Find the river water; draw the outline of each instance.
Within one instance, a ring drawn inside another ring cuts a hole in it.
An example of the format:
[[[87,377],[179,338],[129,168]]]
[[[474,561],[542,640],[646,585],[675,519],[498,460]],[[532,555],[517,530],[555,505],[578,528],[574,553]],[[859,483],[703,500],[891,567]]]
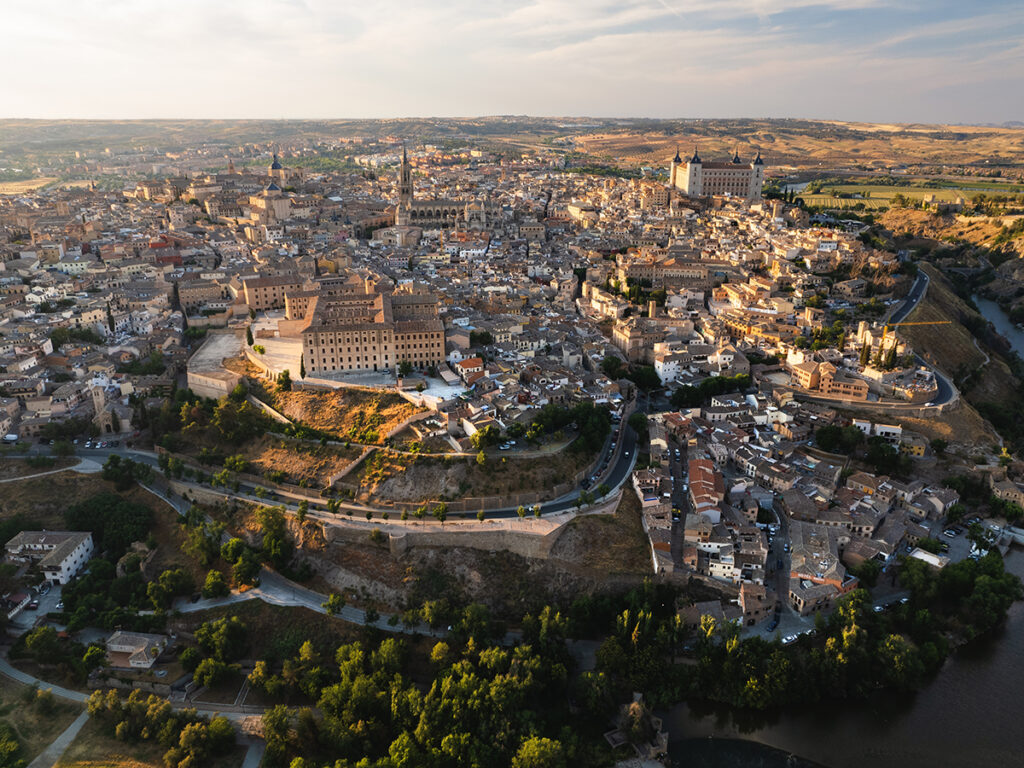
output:
[[[972,298],[982,315],[991,322],[999,333],[1006,338],[1015,352],[1024,359],[1024,333],[1013,324],[1004,310],[996,302],[973,294]]]
[[[665,726],[676,740],[669,746],[674,766],[681,768],[807,768],[814,765],[835,768],[982,768],[1024,765],[1024,722],[1018,702],[1024,688],[1024,602],[1013,604],[1004,627],[955,654],[925,689],[912,696],[881,695],[870,701],[819,703],[802,710],[750,714],[717,707],[678,705],[665,719]],[[1024,578],[1024,552],[1014,549],[1006,559],[1007,569]]]

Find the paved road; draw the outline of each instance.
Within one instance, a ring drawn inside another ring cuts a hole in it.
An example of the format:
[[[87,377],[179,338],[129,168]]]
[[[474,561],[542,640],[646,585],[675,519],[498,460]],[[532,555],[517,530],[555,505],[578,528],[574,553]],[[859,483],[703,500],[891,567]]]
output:
[[[52,768],[58,761],[88,720],[89,716],[87,711],[83,711],[46,749],[29,764],[28,768]]]
[[[10,678],[27,685],[33,685],[37,684],[43,689],[50,689],[55,696],[83,704],[87,701],[88,695],[80,692],[67,689],[39,679],[25,673],[13,667],[5,657],[0,657],[0,673]]]
[[[328,611],[321,605],[326,601],[327,596],[299,585],[272,571],[263,568],[260,575],[260,585],[240,593],[234,592],[226,597],[201,599],[193,603],[185,599],[179,599],[173,608],[182,613],[197,612],[258,598],[269,604],[290,607],[301,607],[326,615]],[[369,625],[384,631],[400,633],[417,634],[434,637],[443,637],[447,635],[446,630],[434,629],[423,623],[409,628],[399,622],[391,624],[392,614],[382,614],[375,622],[367,622],[365,610],[346,605],[336,617],[342,620],[359,625]]]
[[[904,321],[909,314],[915,309],[926,293],[930,280],[928,276],[923,270],[919,270],[915,281],[900,307],[891,316],[889,322],[890,324]]]
[[[610,495],[628,480],[636,460],[636,434],[624,423],[621,428],[623,445],[617,454],[613,452],[615,462],[601,481],[610,486]],[[159,472],[158,455],[153,452],[124,446],[100,448],[85,448],[80,444],[76,448],[82,460],[79,471],[95,471],[94,465],[86,462],[88,460],[100,466],[110,455],[115,454],[149,465]],[[575,489],[561,497],[541,503],[542,513],[548,514],[575,510],[580,490]],[[258,484],[242,482],[238,493],[201,486],[206,491],[218,492],[227,498],[238,497],[248,501],[261,502],[254,492]],[[341,510],[350,510],[361,515],[371,510],[377,517],[386,512],[393,517],[397,508],[387,506],[377,507],[364,504],[342,503]],[[513,518],[517,516],[517,506],[487,511],[488,518]],[[32,444],[27,455],[46,455],[50,451],[47,446]],[[283,504],[288,507],[296,507],[300,499],[280,496],[274,503]],[[311,506],[325,503],[321,496],[313,494],[307,497]],[[461,513],[449,512],[449,518],[466,517],[475,517],[476,511]],[[13,457],[22,457],[27,454],[13,453]]]

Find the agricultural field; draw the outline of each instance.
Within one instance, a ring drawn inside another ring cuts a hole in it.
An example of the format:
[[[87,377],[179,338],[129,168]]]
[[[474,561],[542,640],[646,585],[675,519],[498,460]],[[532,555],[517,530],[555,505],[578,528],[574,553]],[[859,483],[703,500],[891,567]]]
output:
[[[659,129],[638,130],[627,128],[573,135],[576,150],[600,159],[666,167],[678,147],[684,155],[696,146],[705,160],[728,158],[736,149],[744,159],[760,150],[769,167],[867,167],[902,164],[931,163],[952,165],[990,161],[996,158],[1015,164],[1024,152],[1024,129],[981,126],[903,125],[831,121],[747,119],[692,121],[662,121]]]
[[[34,179],[29,179],[17,181],[0,181],[0,195],[21,195],[32,192],[47,186],[57,181],[56,177],[42,177]]]
[[[913,186],[867,185],[851,183],[847,184],[830,185],[816,193],[802,193],[798,195],[807,205],[834,208],[849,209],[863,203],[863,209],[874,210],[889,208],[892,204],[892,199],[897,195],[917,201],[922,201],[929,196],[934,196],[937,200],[953,202],[959,197],[967,201],[979,194],[987,196],[1020,194],[1024,188],[1018,185],[995,185],[973,186],[933,188]],[[839,196],[844,194],[857,196],[844,198]]]

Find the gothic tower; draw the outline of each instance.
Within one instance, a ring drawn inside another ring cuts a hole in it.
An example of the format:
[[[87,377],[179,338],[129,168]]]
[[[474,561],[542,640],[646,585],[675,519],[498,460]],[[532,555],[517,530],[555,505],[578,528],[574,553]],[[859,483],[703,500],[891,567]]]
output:
[[[398,206],[396,210],[396,226],[408,225],[411,205],[413,201],[413,185],[410,166],[404,145],[399,173],[398,186]]]

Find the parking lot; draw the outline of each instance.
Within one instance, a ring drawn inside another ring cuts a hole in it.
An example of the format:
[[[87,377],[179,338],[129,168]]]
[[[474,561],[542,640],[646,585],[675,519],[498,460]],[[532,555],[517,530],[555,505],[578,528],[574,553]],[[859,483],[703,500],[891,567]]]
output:
[[[51,586],[45,595],[39,593],[35,588],[28,590],[31,599],[38,602],[38,608],[32,610],[27,606],[20,611],[11,621],[11,625],[25,631],[33,628],[38,620],[45,617],[47,613],[57,611],[57,606],[61,601],[61,586]]]

